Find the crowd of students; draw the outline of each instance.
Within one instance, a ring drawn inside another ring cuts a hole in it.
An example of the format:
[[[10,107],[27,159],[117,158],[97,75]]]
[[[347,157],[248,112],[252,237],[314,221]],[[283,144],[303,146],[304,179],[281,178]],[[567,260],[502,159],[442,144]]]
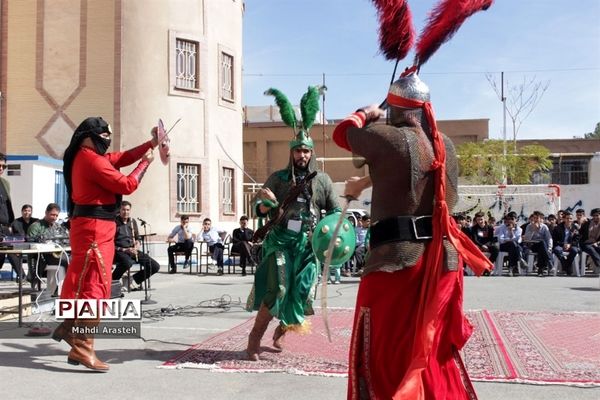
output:
[[[597,273],[600,268],[600,208],[593,208],[588,218],[584,209],[577,209],[574,216],[570,211],[560,210],[556,215],[552,214],[546,216],[540,211],[534,211],[525,223],[518,225],[518,215],[514,212],[506,213],[502,220],[497,223],[493,217],[486,216],[484,212],[477,212],[472,220],[469,215],[456,215],[455,219],[462,229],[478,246],[485,253],[489,255],[489,260],[495,263],[501,251],[507,253],[508,271],[514,276],[519,276],[519,265],[526,269],[529,254],[535,255],[535,269],[538,276],[544,276],[553,272],[555,257],[560,263],[560,271],[569,276],[576,274],[576,267],[573,261],[582,253],[588,254]],[[502,274],[501,266],[497,266],[496,274]]]

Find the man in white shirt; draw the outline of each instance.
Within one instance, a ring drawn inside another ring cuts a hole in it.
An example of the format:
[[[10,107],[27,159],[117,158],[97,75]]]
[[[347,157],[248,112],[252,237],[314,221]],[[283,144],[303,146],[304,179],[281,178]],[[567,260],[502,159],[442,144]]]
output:
[[[519,243],[521,242],[522,229],[516,224],[516,215],[509,213],[504,216],[504,223],[497,228],[495,234],[498,239],[499,247],[500,251],[507,252],[509,261],[509,271],[512,271],[514,277],[519,274],[518,263],[521,257],[521,251]],[[501,267],[499,271],[494,271],[494,275],[502,275]]]
[[[189,216],[185,215],[181,215],[180,220],[180,224],[176,226],[168,236],[168,242],[174,244],[168,247],[169,269],[169,274],[173,274],[177,272],[177,267],[174,258],[174,254],[178,252],[184,252],[185,258],[184,267],[190,264],[191,268],[190,258],[194,245],[195,236],[189,228]]]
[[[217,269],[218,267],[217,275],[223,275],[223,252],[224,248],[223,241],[221,235],[225,231],[220,231],[213,227],[212,226],[212,221],[208,218],[203,219],[203,229],[201,233],[202,241],[207,243],[209,250],[210,255],[211,253],[213,260],[217,261]]]

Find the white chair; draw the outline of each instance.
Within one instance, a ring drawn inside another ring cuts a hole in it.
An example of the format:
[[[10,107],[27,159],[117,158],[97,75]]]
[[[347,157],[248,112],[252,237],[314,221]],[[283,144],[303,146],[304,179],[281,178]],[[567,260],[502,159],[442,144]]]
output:
[[[581,268],[580,256],[581,255],[577,254],[572,263],[572,267],[577,277],[584,276],[585,274],[585,265]],[[559,270],[562,270],[562,264],[558,257],[553,253],[553,265],[552,272],[553,276],[556,276]],[[568,256],[569,252],[562,252],[564,257]],[[567,271],[562,271],[565,272]]]
[[[530,252],[528,255],[527,259],[526,274],[532,273],[537,255],[536,253]],[[522,268],[520,265],[519,269],[523,274],[522,269]]]
[[[493,270],[491,275],[494,276],[502,276],[503,272],[504,264],[504,259],[508,256],[508,252],[500,251],[495,262],[494,270]]]

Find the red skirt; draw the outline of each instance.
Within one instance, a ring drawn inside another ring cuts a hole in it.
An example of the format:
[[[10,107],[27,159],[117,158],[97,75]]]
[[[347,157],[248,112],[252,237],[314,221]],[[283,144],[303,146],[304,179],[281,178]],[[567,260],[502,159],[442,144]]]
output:
[[[116,225],[114,221],[82,217],[76,217],[71,220],[70,234],[71,258],[61,292],[61,299],[106,299],[110,298],[112,266],[115,249],[114,244]]]
[[[416,335],[420,334],[417,325],[417,306],[424,274],[423,257],[415,266],[394,272],[373,272],[362,278],[358,293],[350,353],[348,399],[361,399],[361,391],[371,399],[399,399],[397,392],[412,360],[413,348]],[[462,305],[462,267],[459,271],[443,272],[437,286],[439,299],[435,334],[432,349],[422,376],[425,399],[476,399],[476,395],[458,353],[472,333],[472,327],[463,314]]]

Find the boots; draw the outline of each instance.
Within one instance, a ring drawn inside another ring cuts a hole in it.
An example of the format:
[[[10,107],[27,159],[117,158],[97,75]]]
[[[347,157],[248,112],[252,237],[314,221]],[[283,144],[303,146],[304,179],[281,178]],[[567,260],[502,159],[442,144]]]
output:
[[[74,365],[82,364],[86,367],[93,370],[101,372],[105,372],[109,370],[109,366],[97,358],[94,349],[94,335],[87,333],[83,335],[72,335],[72,348],[68,356],[68,363]],[[99,319],[91,320],[84,320],[80,319],[75,321],[76,326],[84,327],[89,329],[93,329],[97,327],[100,321]]]
[[[285,331],[282,325],[280,325],[282,324],[278,325],[274,332],[273,339],[273,347],[279,351],[283,351],[283,338],[285,334]]]
[[[74,319],[65,319],[54,331],[52,335],[52,339],[58,342],[64,339],[69,346],[73,347],[73,337],[72,328],[74,324]]]
[[[267,328],[269,323],[273,317],[270,313],[268,308],[263,304],[262,304],[255,319],[255,322],[252,330],[249,335],[248,346],[246,350],[249,360],[254,361],[258,361],[260,360],[259,356],[261,340]]]

